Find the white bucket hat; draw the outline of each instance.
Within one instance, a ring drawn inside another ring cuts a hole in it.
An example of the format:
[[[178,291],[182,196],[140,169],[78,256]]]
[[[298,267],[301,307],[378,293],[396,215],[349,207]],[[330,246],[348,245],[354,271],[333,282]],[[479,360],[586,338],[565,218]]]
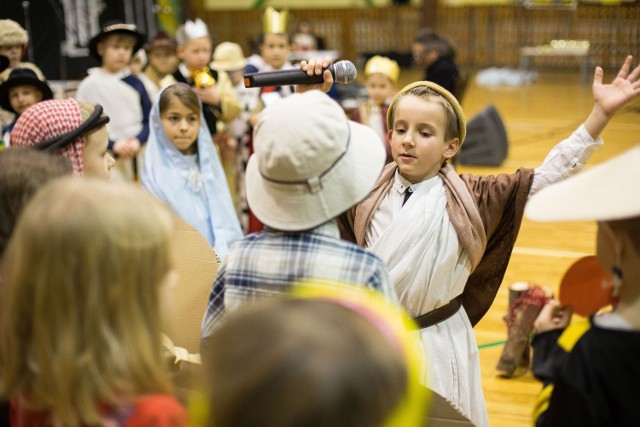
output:
[[[531,198],[526,206],[525,215],[530,219],[536,221],[569,221],[586,220],[609,221],[640,217],[640,192],[637,187],[640,182],[640,145],[620,155],[560,183],[552,185],[542,190]]]
[[[313,228],[336,217],[358,203],[371,191],[384,165],[386,153],[382,142],[373,129],[348,120],[339,104],[320,91],[314,90],[299,94],[294,94],[265,109],[259,117],[254,133],[254,146],[255,152],[249,160],[246,172],[246,193],[249,206],[259,220],[269,227],[286,231],[299,231]]]

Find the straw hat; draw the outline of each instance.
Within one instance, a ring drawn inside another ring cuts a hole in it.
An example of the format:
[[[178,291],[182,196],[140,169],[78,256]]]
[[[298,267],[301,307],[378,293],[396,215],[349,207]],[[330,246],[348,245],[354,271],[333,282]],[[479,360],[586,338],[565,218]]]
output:
[[[640,181],[640,145],[606,162],[593,167],[560,183],[552,185],[542,190],[531,198],[526,206],[525,215],[530,219],[536,221],[570,221],[585,220],[608,221],[640,217],[640,197],[637,186]]]
[[[216,47],[213,54],[213,61],[210,65],[214,68],[220,69],[224,71],[234,71],[244,69],[247,63],[247,61],[239,44],[231,42],[223,42]]]
[[[11,105],[9,98],[9,89],[17,86],[28,85],[35,86],[42,94],[42,100],[46,100],[53,99],[53,93],[47,83],[39,79],[33,70],[26,68],[16,68],[11,71],[7,80],[0,85],[0,107],[6,110],[16,113]]]
[[[145,36],[137,30],[136,24],[127,24],[115,21],[111,21],[104,26],[100,32],[89,41],[88,46],[91,55],[95,58],[100,59],[101,57],[97,51],[97,44],[109,35],[116,34],[129,35],[135,38],[135,43],[132,52],[138,51],[142,46],[144,44]]]
[[[254,133],[254,154],[249,160],[246,173],[246,190],[249,206],[261,222],[272,228],[288,231],[299,231],[313,228],[338,216],[363,199],[373,187],[384,165],[386,155],[383,143],[373,129],[347,120],[341,107],[323,92],[314,90],[299,94],[294,94],[265,109],[259,118]]]

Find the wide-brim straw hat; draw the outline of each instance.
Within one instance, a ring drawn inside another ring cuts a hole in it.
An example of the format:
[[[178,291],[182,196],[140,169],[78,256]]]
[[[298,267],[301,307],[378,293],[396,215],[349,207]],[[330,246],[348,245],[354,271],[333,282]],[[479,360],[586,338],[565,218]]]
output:
[[[104,26],[100,32],[89,41],[88,46],[91,56],[100,60],[101,56],[98,54],[97,47],[98,43],[109,35],[116,34],[131,35],[135,40],[133,50],[133,54],[143,46],[145,39],[145,35],[138,31],[136,26],[133,24],[128,24],[116,21],[111,21]]]
[[[372,189],[385,163],[386,154],[383,142],[372,129],[348,120],[339,104],[321,91],[314,90],[299,94],[294,94],[265,109],[259,117],[254,133],[254,146],[255,152],[249,160],[246,172],[246,193],[249,206],[258,219],[268,227],[286,231],[300,231],[313,228],[336,217],[364,199]]]
[[[531,197],[526,207],[525,214],[529,220],[548,222],[555,221],[574,221],[585,220],[610,221],[640,217],[640,194],[637,187],[640,180],[640,145],[628,151],[588,170],[571,177],[564,181],[545,188]]]
[[[26,68],[16,68],[11,71],[7,80],[0,85],[0,107],[11,112],[16,113],[11,105],[9,97],[9,90],[14,87],[25,85],[35,86],[43,95],[42,100],[48,100],[53,99],[53,94],[51,89],[46,82],[39,79],[37,75],[33,70]]]

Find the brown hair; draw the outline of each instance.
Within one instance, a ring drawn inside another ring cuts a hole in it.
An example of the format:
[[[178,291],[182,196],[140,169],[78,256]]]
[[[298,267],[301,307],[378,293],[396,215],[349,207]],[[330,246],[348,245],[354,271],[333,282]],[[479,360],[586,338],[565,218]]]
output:
[[[14,228],[19,215],[26,204],[43,185],[57,177],[72,174],[72,166],[68,159],[48,153],[26,148],[15,148],[7,150],[0,151],[0,260],[3,255]]]
[[[331,426],[369,427],[380,426],[407,393],[407,372],[402,352],[393,346],[374,324],[349,308],[331,301],[319,299],[285,299],[257,305],[229,317],[227,322],[214,332],[203,354],[211,390],[209,426],[242,427],[286,427],[303,426],[308,427]]]
[[[445,135],[444,135],[446,142],[454,138],[460,138],[460,129],[459,118],[448,100],[436,91],[426,86],[417,86],[403,93],[400,93],[390,106],[387,114],[390,118],[389,122],[391,123],[390,130],[393,130],[394,119],[395,115],[395,109],[402,98],[411,94],[428,102],[435,102],[442,106],[446,116]]]
[[[3,285],[0,291],[0,392],[5,398],[20,399],[28,410],[47,412],[52,426],[89,425],[101,424],[100,404],[113,408],[130,403],[143,394],[170,392],[170,386],[163,358],[161,339],[161,288],[172,268],[169,242],[171,237],[171,217],[151,195],[129,184],[89,179],[64,178],[48,184],[37,193],[26,207],[18,222],[4,260]]]
[[[172,100],[176,98],[187,108],[200,115],[200,111],[201,111],[199,98],[192,88],[185,84],[178,83],[170,86],[161,93],[159,101],[159,110],[161,115],[168,108]]]

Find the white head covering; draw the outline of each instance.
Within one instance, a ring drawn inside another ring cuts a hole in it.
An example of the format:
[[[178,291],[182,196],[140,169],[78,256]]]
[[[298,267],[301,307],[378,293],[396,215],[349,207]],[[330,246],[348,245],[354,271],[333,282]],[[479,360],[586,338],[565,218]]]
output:
[[[640,193],[637,188],[640,178],[640,145],[584,172],[576,175],[560,183],[549,186],[533,196],[527,204],[525,214],[530,220],[539,221],[572,221],[585,220],[608,221],[625,219],[640,216]]]
[[[242,232],[231,198],[224,172],[214,146],[203,115],[201,102],[200,127],[197,143],[198,153],[196,159],[181,154],[164,133],[160,116],[159,101],[162,94],[167,88],[163,88],[153,105],[150,115],[150,134],[147,145],[141,180],[143,187],[160,199],[166,201],[174,212],[200,232],[222,259],[226,254],[230,243],[243,237]]]
[[[339,104],[320,91],[315,90],[292,95],[263,110],[254,131],[254,154],[249,160],[246,171],[247,199],[249,206],[263,224],[276,229],[288,231],[299,231],[313,228],[336,217],[362,200],[372,189],[384,165],[385,153],[384,144],[372,129],[348,120]]]

